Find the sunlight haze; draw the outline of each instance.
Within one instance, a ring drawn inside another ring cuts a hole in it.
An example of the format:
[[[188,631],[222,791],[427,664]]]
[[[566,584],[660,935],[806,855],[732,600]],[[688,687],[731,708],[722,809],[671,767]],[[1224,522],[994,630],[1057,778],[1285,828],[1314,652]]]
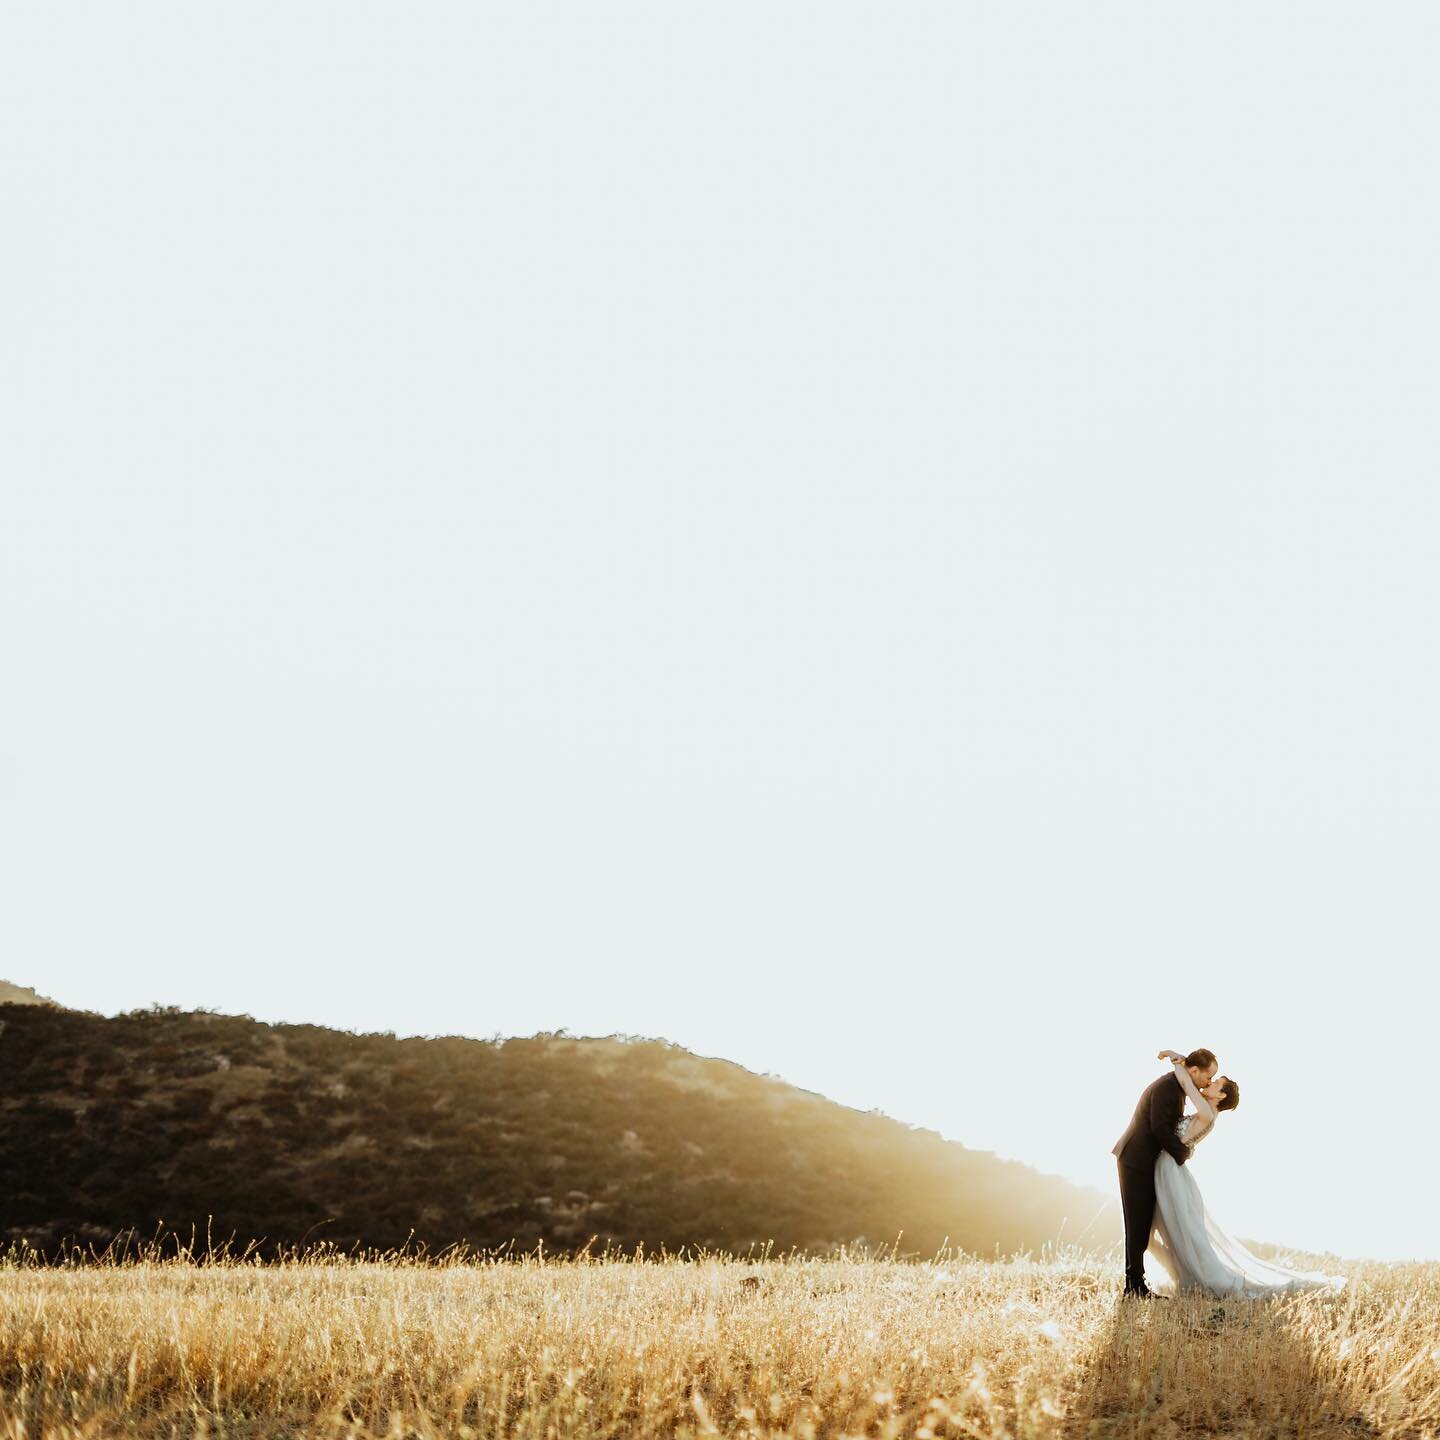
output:
[[[1439,414],[1436,9],[1422,5],[818,4],[11,6],[0,46],[0,143],[11,219],[0,231],[7,417],[0,431],[1,975],[71,1006],[111,1013],[156,1002],[398,1034],[643,1034],[667,1039],[1117,1194],[1111,1149],[1164,1048],[1212,1047],[1244,1096],[1197,1153],[1207,1201],[1236,1234],[1369,1258],[1439,1257],[1431,1141],[1440,847]]]

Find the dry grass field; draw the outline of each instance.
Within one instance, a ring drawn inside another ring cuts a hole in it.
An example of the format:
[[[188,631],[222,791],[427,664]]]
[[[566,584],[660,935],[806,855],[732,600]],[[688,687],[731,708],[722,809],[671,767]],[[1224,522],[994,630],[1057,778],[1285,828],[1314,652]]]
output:
[[[763,1260],[614,1258],[365,1263],[322,1254],[279,1265],[144,1260],[45,1268],[11,1262],[0,1268],[0,1435],[6,1440],[66,1440],[81,1436],[532,1437],[536,1440],[688,1436],[1049,1437],[1092,1436],[1433,1436],[1440,1432],[1440,1266],[1350,1265],[1350,1294],[1219,1305],[1204,1300],[1120,1304],[1116,1269],[1075,1256],[992,1264],[942,1256],[923,1264],[864,1258]]]

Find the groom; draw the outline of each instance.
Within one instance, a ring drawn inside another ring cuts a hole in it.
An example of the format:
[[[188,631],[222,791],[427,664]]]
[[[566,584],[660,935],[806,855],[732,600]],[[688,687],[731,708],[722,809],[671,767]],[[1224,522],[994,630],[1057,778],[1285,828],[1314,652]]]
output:
[[[1150,1242],[1156,1209],[1155,1166],[1161,1149],[1168,1151],[1179,1165],[1184,1165],[1192,1152],[1176,1135],[1176,1127],[1183,1113],[1185,1092],[1172,1069],[1143,1092],[1128,1128],[1111,1152],[1117,1157],[1125,1235],[1125,1296],[1152,1298],[1144,1276],[1144,1257]],[[1219,1065],[1212,1051],[1202,1048],[1189,1053],[1184,1062],[1197,1087],[1204,1089],[1213,1079]]]

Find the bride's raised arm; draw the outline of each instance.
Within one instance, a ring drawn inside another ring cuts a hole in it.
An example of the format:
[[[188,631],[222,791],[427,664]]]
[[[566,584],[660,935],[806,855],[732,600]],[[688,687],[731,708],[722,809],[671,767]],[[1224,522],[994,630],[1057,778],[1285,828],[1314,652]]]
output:
[[[1195,1106],[1198,1113],[1208,1125],[1213,1123],[1217,1117],[1217,1112],[1196,1085],[1187,1068],[1183,1057],[1174,1052],[1166,1052],[1171,1060],[1174,1071],[1186,1094]]]

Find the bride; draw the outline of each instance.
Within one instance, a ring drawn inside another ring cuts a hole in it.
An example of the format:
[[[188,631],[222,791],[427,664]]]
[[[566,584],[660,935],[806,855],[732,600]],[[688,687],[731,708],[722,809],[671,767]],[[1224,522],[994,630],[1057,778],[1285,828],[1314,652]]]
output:
[[[1172,1155],[1162,1149],[1157,1159],[1155,1177],[1156,1203],[1155,1226],[1149,1251],[1168,1273],[1177,1291],[1199,1291],[1215,1297],[1260,1298],[1288,1291],[1343,1288],[1344,1277],[1295,1270],[1260,1259],[1218,1225],[1207,1213],[1192,1167],[1178,1165]],[[1193,1148],[1212,1131],[1219,1114],[1238,1107],[1239,1086],[1227,1076],[1219,1075],[1202,1091],[1191,1078],[1182,1055],[1170,1050],[1160,1052],[1159,1058],[1172,1060],[1176,1075],[1196,1111],[1182,1118],[1175,1129],[1183,1143]]]

